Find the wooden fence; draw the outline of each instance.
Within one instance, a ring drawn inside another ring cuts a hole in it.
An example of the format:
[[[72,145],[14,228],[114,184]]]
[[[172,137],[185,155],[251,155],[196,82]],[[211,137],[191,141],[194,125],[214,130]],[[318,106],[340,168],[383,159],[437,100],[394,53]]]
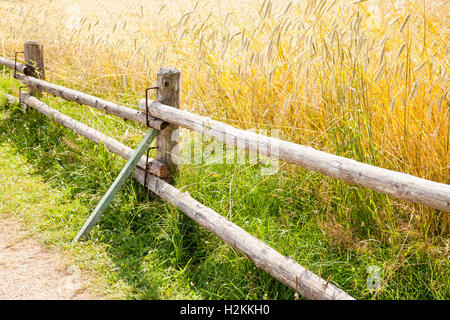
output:
[[[106,113],[139,123],[158,130],[156,159],[149,159],[149,165],[146,170],[147,159],[143,156],[137,164],[134,174],[135,179],[164,200],[175,205],[185,214],[253,261],[258,267],[308,299],[353,299],[349,294],[301,266],[292,259],[282,255],[238,226],[229,221],[213,210],[198,202],[187,193],[180,192],[170,184],[170,177],[177,168],[171,152],[175,142],[171,140],[172,132],[179,126],[195,131],[232,146],[295,164],[350,183],[361,186],[399,198],[445,211],[450,212],[450,186],[409,175],[365,164],[351,159],[330,154],[305,146],[238,129],[229,125],[179,109],[180,72],[172,68],[162,68],[158,74],[157,83],[157,101],[140,100],[137,110],[116,104],[91,95],[50,83],[44,80],[43,51],[40,45],[36,51],[36,42],[26,42],[24,46],[26,65],[4,58],[0,58],[0,64],[16,70],[14,77],[28,86],[28,93],[20,92],[19,100],[7,94],[8,100],[11,104],[15,100],[35,109],[69,129],[96,143],[101,143],[110,151],[126,159],[131,157],[133,150],[117,141],[53,109],[38,99],[40,93],[44,91],[67,100],[90,106]]]

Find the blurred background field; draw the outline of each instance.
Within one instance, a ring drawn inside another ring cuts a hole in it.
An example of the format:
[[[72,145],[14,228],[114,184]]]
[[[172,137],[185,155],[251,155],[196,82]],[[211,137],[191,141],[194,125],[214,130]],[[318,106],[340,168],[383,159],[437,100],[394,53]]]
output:
[[[417,0],[406,1],[384,0],[353,1],[349,0],[266,1],[118,1],[3,1],[0,6],[0,55],[12,58],[26,40],[39,40],[44,46],[47,79],[135,108],[146,87],[154,85],[159,67],[176,66],[182,73],[182,108],[246,129],[279,129],[281,138],[349,158],[443,183],[450,183],[450,114],[448,100],[450,2]],[[382,293],[365,292],[362,297],[448,297],[448,214],[364,190],[318,175],[284,165],[283,169],[293,178],[270,178],[270,194],[279,200],[278,188],[289,195],[285,201],[294,215],[299,211],[304,212],[324,238],[331,253],[338,252],[338,259],[356,250],[365,254],[382,254],[388,281],[397,272],[402,273],[399,289]],[[202,176],[202,165],[183,169],[177,183],[195,188],[191,195],[205,198],[214,209],[214,196],[231,190],[226,169],[214,168],[212,176]],[[67,106],[48,96],[61,108],[104,132],[131,144],[136,143],[144,129],[130,124],[120,125],[110,117],[103,123],[94,111]],[[404,288],[420,280],[412,275],[425,264],[425,287],[417,293],[401,293]],[[231,203],[223,210],[223,198],[215,209],[226,215],[238,207]],[[432,273],[441,275],[442,287],[426,277]],[[295,256],[295,248],[286,243],[286,249]],[[239,173],[238,180],[253,179]],[[418,263],[408,268],[412,256]],[[255,177],[257,185],[267,180]],[[3,70],[3,79],[11,76]],[[368,276],[361,268],[360,277]],[[352,292],[358,296],[357,284]],[[255,215],[260,215],[254,202]]]

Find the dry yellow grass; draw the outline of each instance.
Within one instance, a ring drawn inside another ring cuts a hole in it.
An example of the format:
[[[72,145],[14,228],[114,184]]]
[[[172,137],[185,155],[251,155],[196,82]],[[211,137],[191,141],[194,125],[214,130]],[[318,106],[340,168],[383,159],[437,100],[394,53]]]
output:
[[[349,0],[269,1],[172,1],[168,2],[127,0],[91,1],[1,1],[0,6],[0,54],[12,57],[15,50],[20,51],[25,40],[38,40],[44,45],[48,78],[107,95],[119,102],[124,92],[142,97],[144,88],[155,83],[157,69],[164,66],[177,66],[183,74],[182,107],[228,122],[241,128],[262,127],[276,127],[282,129],[285,138],[293,141],[440,182],[449,182],[449,170],[448,41],[449,1],[353,1]]]

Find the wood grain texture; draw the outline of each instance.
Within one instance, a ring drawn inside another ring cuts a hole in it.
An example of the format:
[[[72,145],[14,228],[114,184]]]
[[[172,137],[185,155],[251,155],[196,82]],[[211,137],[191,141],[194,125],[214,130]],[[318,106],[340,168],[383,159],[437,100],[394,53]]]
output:
[[[106,113],[114,115],[122,118],[125,120],[129,120],[146,125],[146,116],[143,112],[116,104],[91,95],[50,83],[33,77],[17,74],[16,78],[23,83],[62,98],[66,100],[90,106]],[[168,126],[169,124],[159,119],[149,117],[149,126],[154,129],[161,130]]]
[[[443,211],[450,212],[450,185],[435,182],[410,175],[366,164],[347,158],[326,153],[307,146],[301,145],[243,130],[234,127],[211,119],[165,105],[158,102],[149,102],[149,113],[154,117],[200,133],[241,149],[247,150],[284,161],[296,164],[303,167],[341,180],[349,183],[364,187],[401,199],[438,209]],[[140,99],[139,108],[145,103],[145,99]]]
[[[174,68],[161,68],[157,75],[157,86],[158,88],[156,97],[157,101],[175,108],[180,108],[180,72]],[[169,169],[170,175],[174,175],[177,170],[178,156],[176,147],[178,142],[178,137],[174,137],[178,134],[178,127],[170,123],[165,129],[161,130],[157,137],[157,148],[156,159],[161,162],[167,165]]]
[[[27,93],[21,92],[20,98],[21,102],[33,108],[59,123],[65,127],[74,131],[86,138],[96,143],[100,143],[104,145],[106,149],[128,160],[133,154],[134,150],[96,130],[89,127],[73,119],[50,107]],[[169,173],[167,166],[159,161],[149,158],[149,172],[162,177],[167,177]],[[139,160],[137,166],[145,170],[146,162],[146,155]]]
[[[31,76],[40,79],[45,79],[45,74],[44,55],[43,46],[39,42],[35,41],[27,41],[23,43],[24,53],[24,58],[27,65],[32,71]],[[41,96],[41,90],[28,84],[28,92],[32,95],[39,97]]]

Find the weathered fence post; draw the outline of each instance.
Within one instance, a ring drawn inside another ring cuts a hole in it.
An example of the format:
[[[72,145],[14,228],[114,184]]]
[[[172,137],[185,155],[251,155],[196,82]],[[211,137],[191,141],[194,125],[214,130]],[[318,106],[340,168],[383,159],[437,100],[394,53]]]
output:
[[[180,71],[174,68],[163,68],[158,72],[157,79],[157,87],[158,87],[156,99],[160,103],[171,106],[175,108],[180,108]],[[172,175],[176,172],[178,164],[178,154],[177,150],[178,136],[178,126],[170,124],[165,129],[161,130],[157,137],[157,147],[156,160],[160,161],[168,166],[170,175]]]
[[[40,79],[45,79],[45,70],[44,61],[43,46],[39,42],[30,40],[25,42],[23,46],[24,48],[24,56],[26,64],[32,67],[32,72],[31,76]],[[34,96],[38,96],[41,94],[41,90],[35,88],[28,85],[29,94]]]

